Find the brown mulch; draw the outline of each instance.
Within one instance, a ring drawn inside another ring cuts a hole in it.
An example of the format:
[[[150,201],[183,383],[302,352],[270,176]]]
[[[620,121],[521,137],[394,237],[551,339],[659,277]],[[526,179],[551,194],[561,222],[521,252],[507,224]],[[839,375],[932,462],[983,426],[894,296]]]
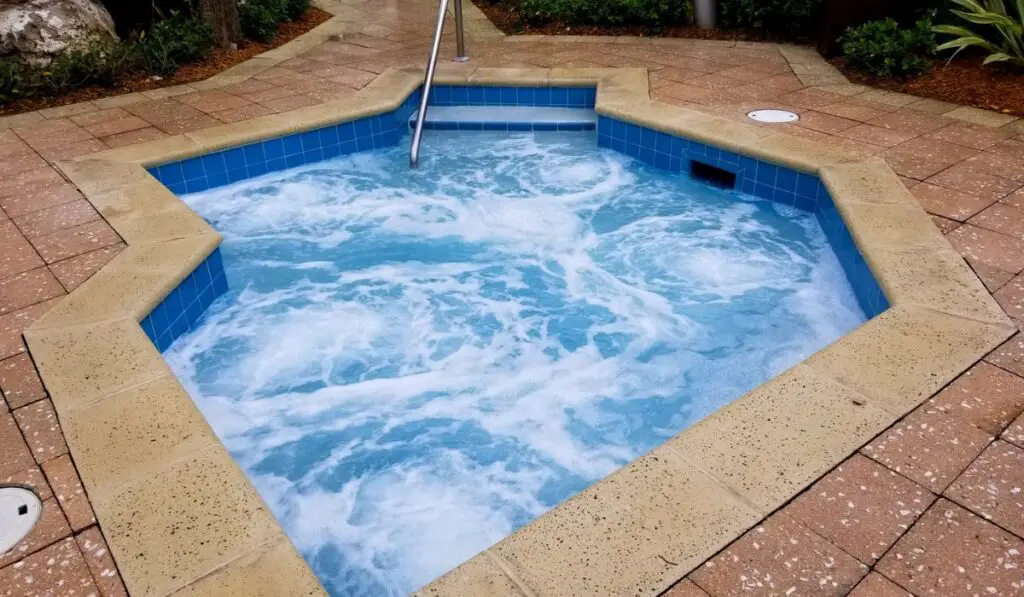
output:
[[[490,0],[471,0],[496,27],[508,35],[595,35],[657,37],[668,37],[736,41],[769,41],[775,39],[765,31],[753,30],[739,30],[705,29],[690,25],[671,25],[657,28],[641,25],[604,26],[572,24],[556,21],[541,23],[532,22],[524,18],[513,3]],[[792,42],[791,38],[784,40]]]
[[[37,110],[130,93],[201,81],[262,53],[280,46],[305,33],[331,18],[331,14],[316,8],[311,8],[294,21],[282,23],[279,27],[277,36],[271,42],[265,43],[248,40],[243,41],[235,51],[216,49],[209,58],[202,62],[183,66],[175,75],[163,78],[145,74],[134,75],[119,81],[113,86],[102,86],[96,85],[80,88],[61,96],[28,98],[0,105],[0,115],[12,114]]]
[[[982,66],[983,57],[979,56],[957,57],[954,61],[936,60],[929,72],[904,80],[880,78],[854,70],[841,59],[830,61],[852,81],[874,87],[1020,116],[1024,116],[1024,70],[1000,65]]]

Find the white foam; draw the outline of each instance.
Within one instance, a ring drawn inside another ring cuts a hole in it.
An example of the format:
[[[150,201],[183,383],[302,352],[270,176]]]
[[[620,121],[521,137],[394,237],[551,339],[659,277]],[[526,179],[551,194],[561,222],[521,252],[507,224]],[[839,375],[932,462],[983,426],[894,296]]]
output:
[[[661,176],[652,176],[622,156],[585,147],[570,136],[449,136],[431,134],[420,169],[409,173],[402,150],[357,155],[191,196],[189,202],[222,231],[234,292],[212,309],[205,324],[175,344],[167,356],[208,420],[248,473],[288,532],[329,588],[339,595],[403,595],[508,534],[513,529],[854,326],[863,318],[822,235],[810,219]],[[473,252],[439,259],[431,246]],[[710,306],[729,314],[723,321],[708,319]],[[777,302],[754,298],[770,292]],[[415,250],[393,248],[415,242]]]

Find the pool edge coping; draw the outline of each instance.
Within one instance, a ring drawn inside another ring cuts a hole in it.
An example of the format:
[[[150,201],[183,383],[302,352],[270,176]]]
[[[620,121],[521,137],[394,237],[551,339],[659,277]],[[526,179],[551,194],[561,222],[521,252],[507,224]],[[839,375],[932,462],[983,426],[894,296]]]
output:
[[[509,595],[625,594],[638,588],[663,590],[783,504],[1013,334],[1014,326],[884,161],[860,158],[806,140],[650,100],[646,69],[459,69],[440,69],[437,83],[460,85],[597,86],[597,113],[686,137],[819,176],[893,307],[788,371],[762,385],[428,585],[423,595],[473,594],[472,587],[485,586]],[[68,435],[68,443],[125,582],[133,595],[167,595],[194,584],[226,593],[253,586],[254,578],[272,579],[283,594],[322,594],[321,586],[137,323],[221,244],[219,234],[144,168],[297,131],[308,130],[394,110],[422,84],[419,72],[389,69],[354,97],[95,154],[56,165],[124,239],[128,248],[28,329],[24,335]],[[185,494],[213,507],[222,501],[233,504],[234,519],[217,518],[217,532],[182,531],[165,555],[179,567],[166,571],[167,558],[133,559],[131,550],[156,544],[159,529],[184,515],[171,506]],[[151,435],[169,429],[180,436],[165,453],[128,472],[97,463],[123,460],[125,445],[109,440],[114,422]],[[137,406],[155,395],[174,403],[154,419]],[[781,450],[759,450],[750,437],[769,437]],[[217,545],[215,552],[188,551],[197,540]],[[215,488],[208,483],[211,469],[223,479]],[[121,400],[124,409],[103,413]]]

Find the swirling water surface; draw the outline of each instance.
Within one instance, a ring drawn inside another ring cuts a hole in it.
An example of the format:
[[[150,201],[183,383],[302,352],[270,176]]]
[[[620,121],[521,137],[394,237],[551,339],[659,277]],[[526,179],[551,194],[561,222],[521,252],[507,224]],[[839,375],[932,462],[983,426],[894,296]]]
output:
[[[203,325],[177,341],[165,356],[328,590],[335,596],[376,597],[405,595],[492,544],[615,469],[851,330],[865,318],[816,220],[804,213],[660,171],[597,146],[592,133],[510,134],[430,132],[419,170],[408,170],[406,145],[325,161],[184,198],[225,236],[223,250],[231,291],[211,308]]]

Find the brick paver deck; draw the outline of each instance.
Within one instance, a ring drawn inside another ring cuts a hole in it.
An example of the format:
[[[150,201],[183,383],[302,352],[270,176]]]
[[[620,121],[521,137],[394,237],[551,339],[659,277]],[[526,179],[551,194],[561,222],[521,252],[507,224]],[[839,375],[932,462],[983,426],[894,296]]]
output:
[[[114,97],[0,119],[0,463],[0,482],[32,486],[44,501],[42,520],[28,538],[0,558],[0,595],[126,595],[67,450],[56,416],[21,337],[22,330],[121,251],[123,243],[78,191],[50,166],[54,161],[349,96],[388,67],[422,67],[436,6],[431,0],[343,1],[339,15],[350,24],[340,38],[316,44],[297,56],[227,86],[197,84]],[[1024,337],[1017,335],[783,508],[703,565],[665,594],[674,597],[753,595],[957,596],[978,595],[1024,596]],[[506,38],[482,25],[473,29],[469,45],[473,66],[540,67],[647,67],[653,99],[742,121],[751,108],[780,107],[801,113],[799,123],[773,126],[862,155],[884,156],[1011,317],[1024,327],[1024,122],[1001,114],[852,85],[807,50],[770,44],[602,38]],[[443,56],[454,54],[450,37]]]

